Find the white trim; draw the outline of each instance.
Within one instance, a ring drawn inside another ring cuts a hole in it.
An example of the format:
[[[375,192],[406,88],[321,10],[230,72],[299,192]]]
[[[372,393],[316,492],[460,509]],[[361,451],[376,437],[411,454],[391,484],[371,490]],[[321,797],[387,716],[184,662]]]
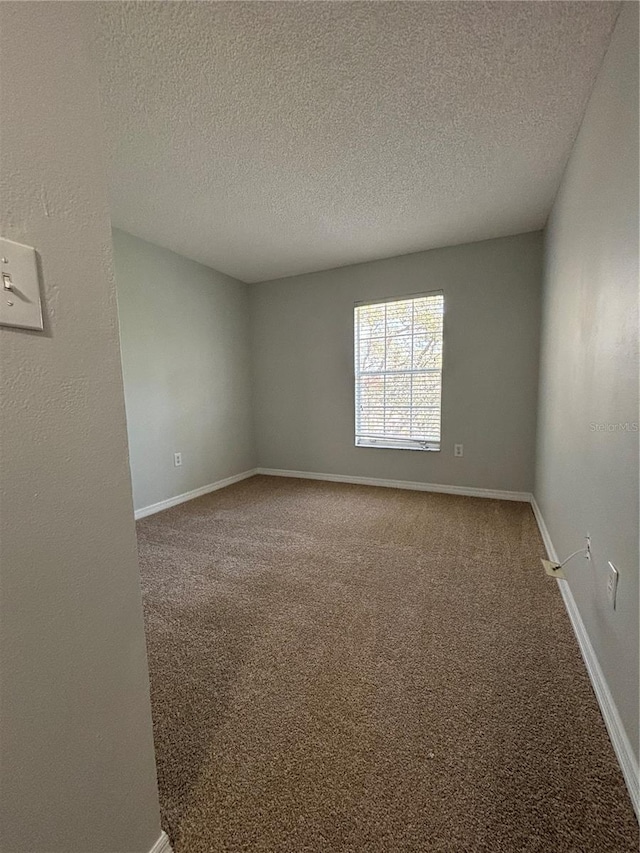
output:
[[[150,853],[173,853],[171,845],[168,837],[166,833],[162,831],[158,839],[153,846],[149,852]]]
[[[137,520],[156,513],[230,485],[255,475],[259,469],[251,469],[190,491],[147,506],[135,511],[135,519]]]
[[[560,562],[550,537],[550,535],[534,495],[531,495],[531,506],[539,528],[548,557],[552,562]]]
[[[504,491],[470,487],[375,478],[347,475],[339,475],[300,471],[264,468],[258,468],[255,473],[270,476],[286,477],[300,479],[308,479],[355,484],[422,491],[514,501],[530,502],[531,494],[527,492]]]
[[[640,820],[640,767],[620,717],[614,700],[600,665],[567,580],[556,579],[588,673],[614,750],[624,778],[638,820]],[[539,507],[533,495],[531,505],[550,560],[558,563],[558,558]]]

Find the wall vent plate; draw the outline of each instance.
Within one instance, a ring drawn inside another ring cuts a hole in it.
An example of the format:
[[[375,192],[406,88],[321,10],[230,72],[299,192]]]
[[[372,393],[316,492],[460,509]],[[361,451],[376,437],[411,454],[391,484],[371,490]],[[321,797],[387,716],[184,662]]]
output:
[[[0,237],[0,325],[43,331],[43,322],[36,252],[34,248]]]

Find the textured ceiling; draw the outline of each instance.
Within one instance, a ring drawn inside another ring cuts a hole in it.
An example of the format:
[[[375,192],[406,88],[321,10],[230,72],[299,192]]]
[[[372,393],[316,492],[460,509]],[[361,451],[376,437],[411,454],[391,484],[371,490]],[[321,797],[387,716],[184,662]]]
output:
[[[537,229],[544,224],[619,9],[617,2],[227,2],[133,3],[97,3],[97,51],[110,153],[113,224],[246,281],[258,281],[362,261]]]

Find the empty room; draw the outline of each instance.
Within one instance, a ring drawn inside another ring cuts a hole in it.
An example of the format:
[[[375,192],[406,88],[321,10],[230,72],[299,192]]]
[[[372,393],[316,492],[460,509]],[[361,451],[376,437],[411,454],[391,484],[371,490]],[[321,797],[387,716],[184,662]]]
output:
[[[639,5],[635,2],[437,2],[336,0],[196,2],[0,2],[0,684],[0,850],[5,853],[630,853],[639,847],[639,515]]]

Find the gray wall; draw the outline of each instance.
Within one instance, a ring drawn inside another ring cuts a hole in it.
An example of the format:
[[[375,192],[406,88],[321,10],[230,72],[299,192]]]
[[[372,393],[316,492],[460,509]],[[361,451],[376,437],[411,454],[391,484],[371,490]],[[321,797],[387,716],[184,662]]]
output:
[[[36,333],[0,327],[1,527],[0,663],[2,690],[0,757],[0,848],[7,853],[147,853],[160,835],[145,648],[131,495],[114,284],[111,269],[111,235],[105,182],[97,85],[88,44],[86,3],[1,3],[0,8],[0,52],[2,137],[0,166],[2,235],[38,248],[42,268],[46,332]]]
[[[253,340],[254,400],[259,462],[263,467],[530,492],[533,484],[541,270],[541,233],[533,233],[441,249],[253,285],[251,303]],[[442,440],[441,452],[354,448],[353,349],[353,302],[403,295],[443,288],[445,297]],[[453,458],[453,443],[464,443],[464,458]]]
[[[638,432],[593,430],[592,424],[638,423],[638,5],[625,3],[597,81],[548,224],[545,243],[544,300],[538,434],[538,451],[535,493],[555,547],[561,557],[582,546],[586,532],[592,536],[593,562],[577,559],[566,568],[570,587],[634,748],[638,748]],[[617,609],[613,613],[606,596],[606,567],[610,559],[620,571]]]
[[[136,510],[255,467],[251,406],[251,376],[249,346],[248,285],[121,231],[114,230],[114,252],[134,503]],[[182,452],[183,467],[174,467],[173,452]]]

